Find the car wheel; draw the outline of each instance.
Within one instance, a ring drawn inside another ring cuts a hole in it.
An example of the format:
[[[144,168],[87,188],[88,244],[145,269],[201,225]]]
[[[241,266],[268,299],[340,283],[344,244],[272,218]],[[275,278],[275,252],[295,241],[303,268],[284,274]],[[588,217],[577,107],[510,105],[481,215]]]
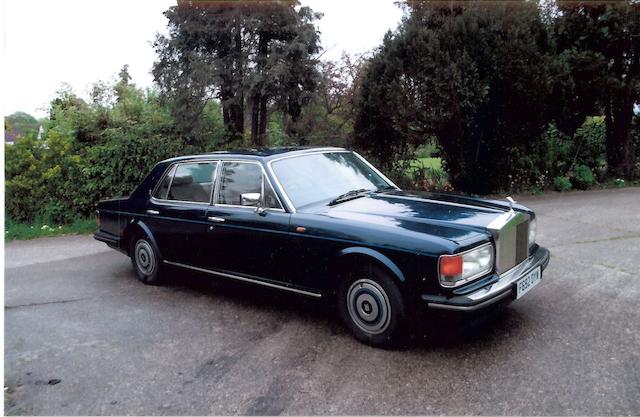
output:
[[[386,347],[395,346],[404,339],[406,327],[406,314],[405,305],[401,292],[388,273],[375,266],[371,266],[355,271],[342,281],[338,293],[338,305],[340,314],[346,325],[357,339],[365,343],[375,346]]]
[[[161,281],[161,276],[160,257],[158,252],[147,236],[139,235],[132,240],[130,255],[134,271],[139,280],[146,284],[155,285],[159,284]]]

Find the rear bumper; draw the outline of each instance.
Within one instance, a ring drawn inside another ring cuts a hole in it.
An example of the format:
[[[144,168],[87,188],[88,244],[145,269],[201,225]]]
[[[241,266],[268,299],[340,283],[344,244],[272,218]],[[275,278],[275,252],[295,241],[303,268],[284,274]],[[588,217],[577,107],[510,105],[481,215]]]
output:
[[[124,253],[121,247],[120,242],[121,241],[120,237],[103,231],[98,229],[93,235],[96,240],[106,243],[110,247],[114,249],[118,250]]]
[[[511,300],[515,298],[515,283],[522,277],[535,268],[540,267],[544,270],[548,265],[550,257],[550,252],[543,247],[539,247],[532,255],[519,265],[503,274],[495,281],[481,288],[467,294],[450,297],[434,296],[425,294],[421,296],[422,300],[427,303],[427,306],[431,309],[466,312],[473,312],[480,311],[500,301],[507,300]]]

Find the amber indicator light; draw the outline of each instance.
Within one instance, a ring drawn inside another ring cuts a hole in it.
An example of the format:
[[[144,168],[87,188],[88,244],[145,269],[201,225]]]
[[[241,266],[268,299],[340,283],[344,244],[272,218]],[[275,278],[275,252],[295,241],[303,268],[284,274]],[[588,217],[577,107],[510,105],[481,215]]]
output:
[[[440,258],[440,275],[445,276],[451,277],[461,275],[463,271],[463,261],[462,256],[444,256]]]

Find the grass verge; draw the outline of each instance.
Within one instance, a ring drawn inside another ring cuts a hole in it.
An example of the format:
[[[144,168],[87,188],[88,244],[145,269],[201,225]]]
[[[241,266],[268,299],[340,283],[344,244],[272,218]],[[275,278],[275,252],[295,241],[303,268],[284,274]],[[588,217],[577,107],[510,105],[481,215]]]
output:
[[[442,162],[441,158],[429,157],[424,157],[422,158],[418,158],[410,162],[410,168],[429,168],[438,170],[442,170]]]
[[[40,222],[36,222],[32,224],[17,223],[7,219],[5,226],[5,241],[18,240],[25,240],[43,237],[56,236],[72,234],[85,234],[93,232],[97,229],[97,224],[95,219],[79,219],[68,225],[51,225]]]

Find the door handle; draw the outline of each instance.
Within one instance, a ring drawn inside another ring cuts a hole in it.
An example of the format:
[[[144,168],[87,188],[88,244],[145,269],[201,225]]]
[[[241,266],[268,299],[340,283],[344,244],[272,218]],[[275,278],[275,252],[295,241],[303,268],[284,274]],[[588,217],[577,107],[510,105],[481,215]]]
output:
[[[225,219],[223,218],[211,216],[209,216],[208,219],[210,221],[218,223],[225,222]]]
[[[148,209],[150,210],[146,210],[146,213],[152,215],[157,215],[161,213],[157,210]]]

